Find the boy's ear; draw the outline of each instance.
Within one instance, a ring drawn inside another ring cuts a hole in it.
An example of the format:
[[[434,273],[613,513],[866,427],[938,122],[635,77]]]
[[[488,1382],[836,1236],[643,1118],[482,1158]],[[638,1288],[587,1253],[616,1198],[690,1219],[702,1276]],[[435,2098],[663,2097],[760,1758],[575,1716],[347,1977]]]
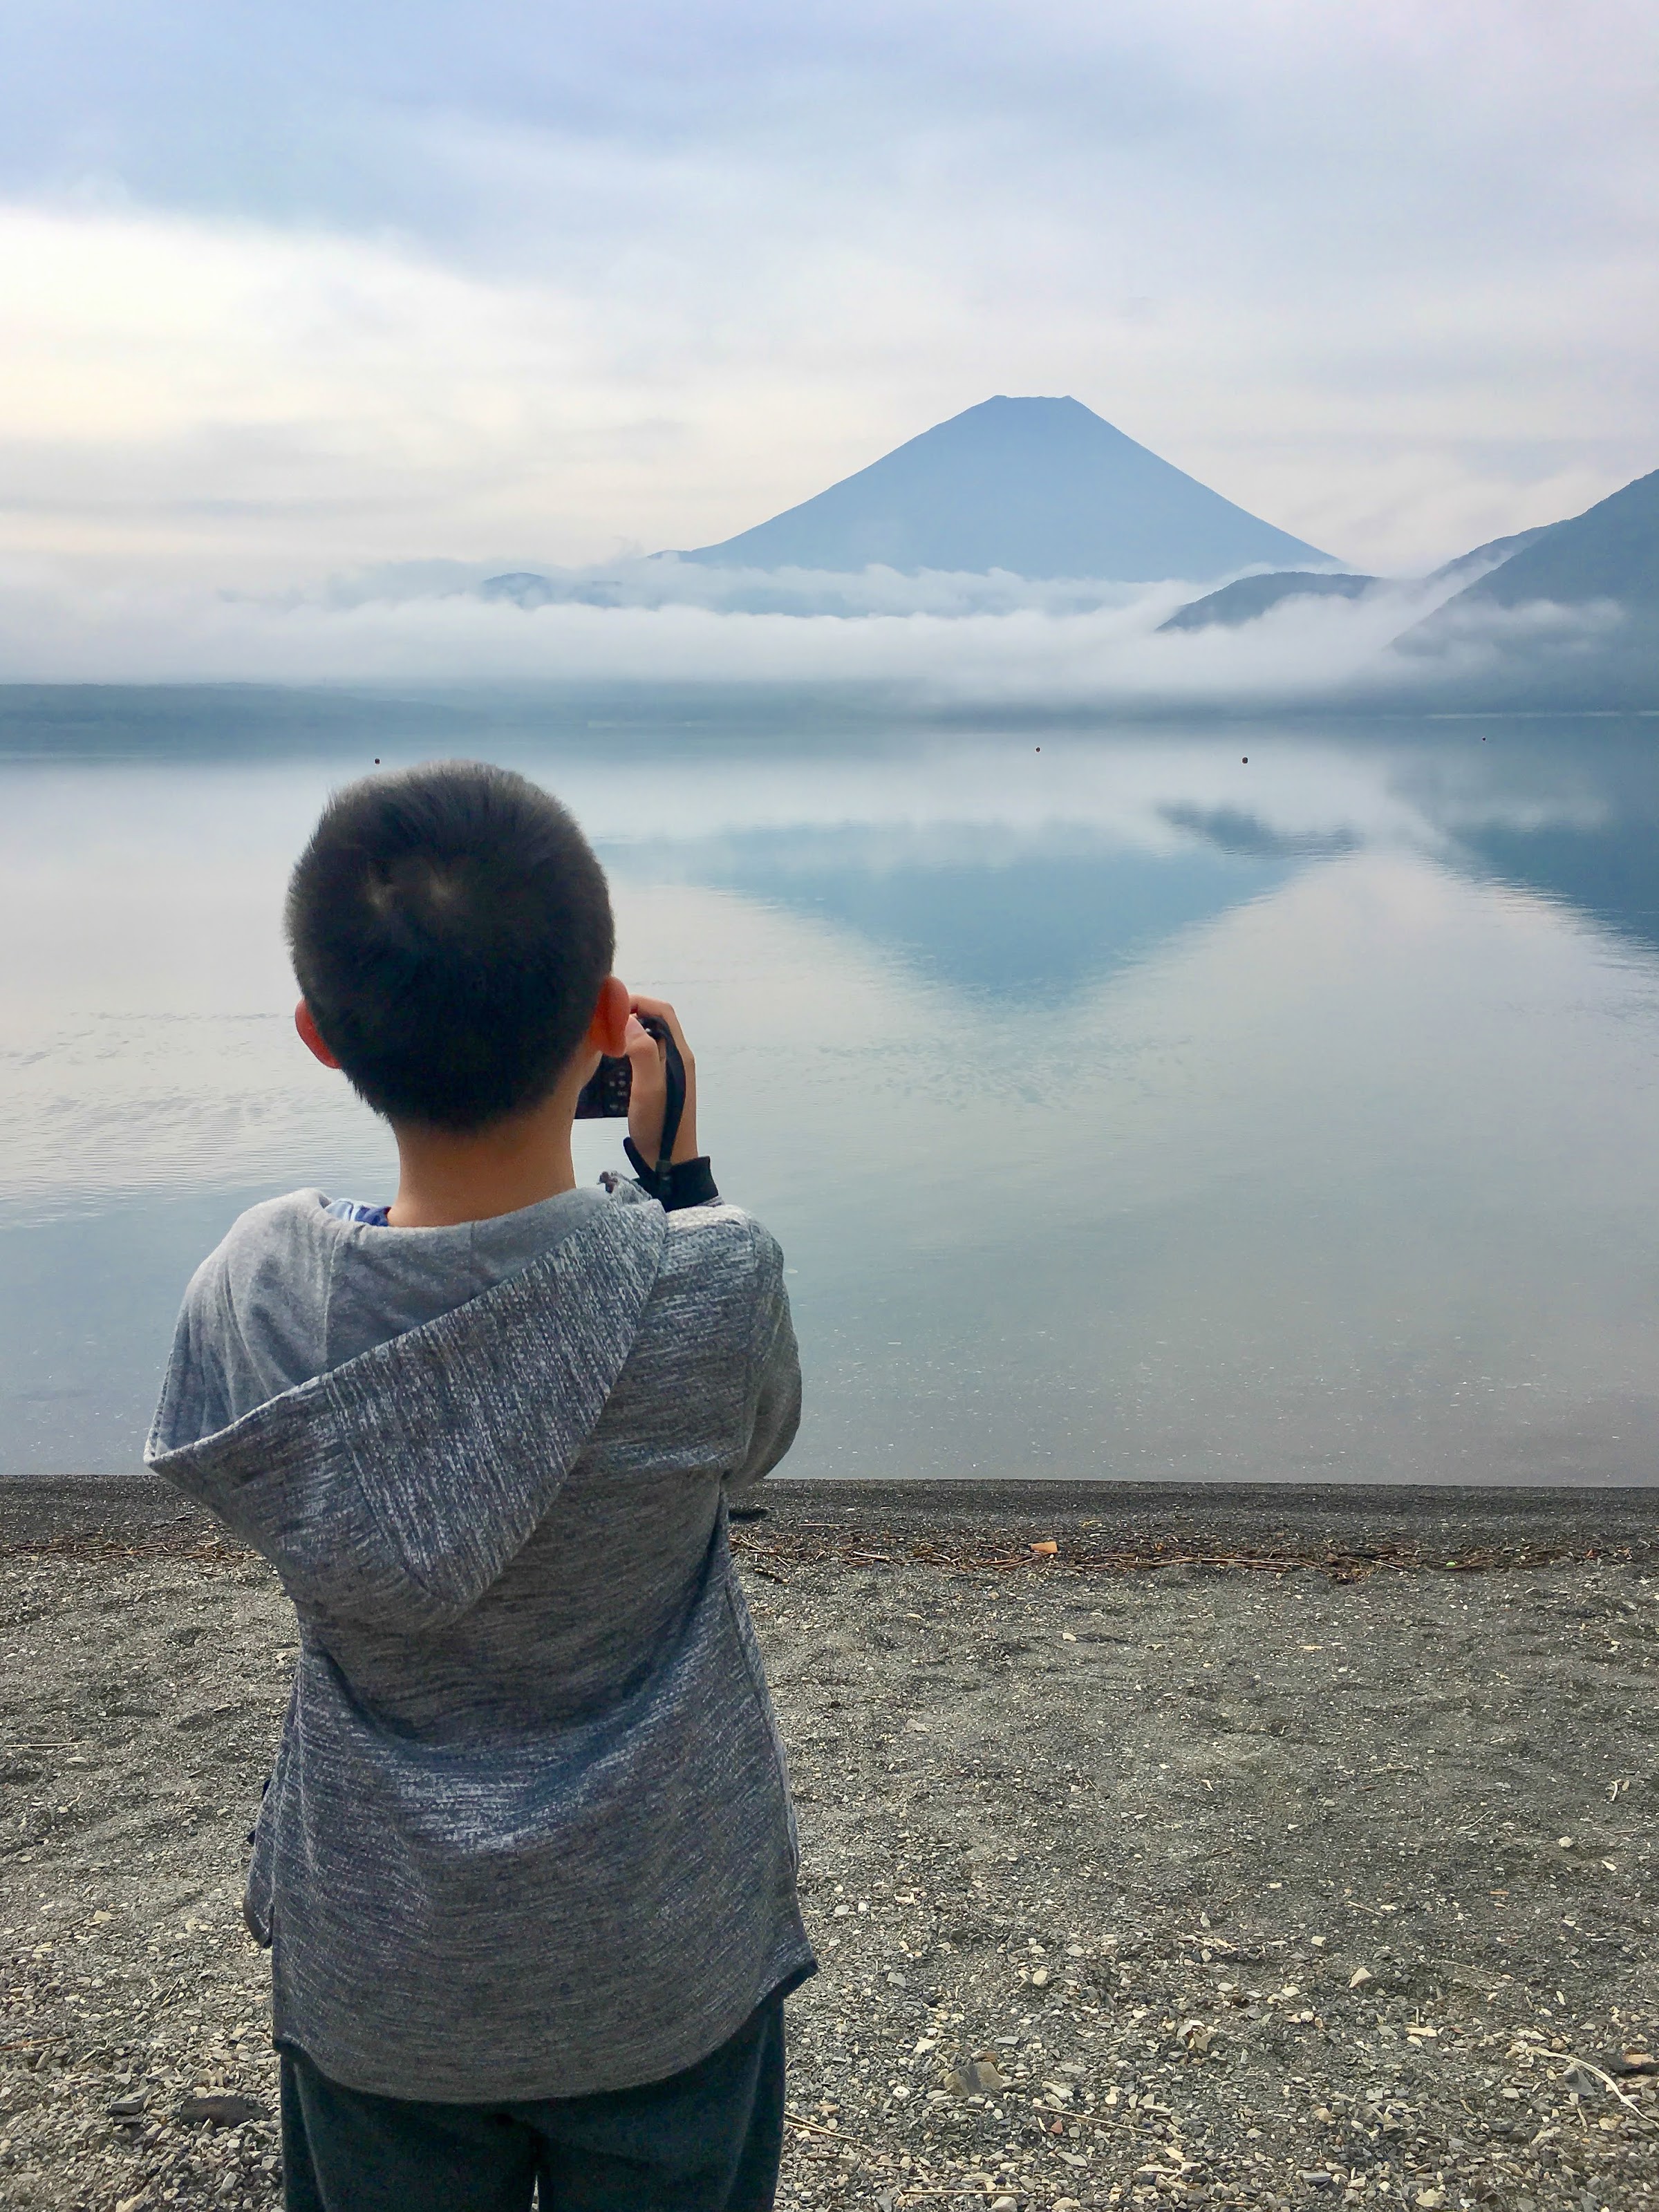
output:
[[[302,998],[296,1006],[295,1018],[296,1030],[307,1048],[320,1063],[331,1069],[338,1069],[341,1064],[322,1037],[307,1002]]]
[[[627,1026],[632,1003],[627,986],[614,975],[608,976],[602,986],[585,1042],[587,1048],[611,1058],[620,1056],[625,1049]]]

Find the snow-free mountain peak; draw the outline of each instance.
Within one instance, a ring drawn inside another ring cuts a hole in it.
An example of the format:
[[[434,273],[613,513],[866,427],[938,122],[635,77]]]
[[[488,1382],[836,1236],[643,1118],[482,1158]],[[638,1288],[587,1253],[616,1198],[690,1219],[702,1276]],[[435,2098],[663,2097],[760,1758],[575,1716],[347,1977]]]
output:
[[[811,498],[726,541],[681,554],[680,558],[720,567],[852,571],[878,564],[902,571],[1009,572],[1033,579],[1080,577],[1126,581],[1218,578],[1253,566],[1335,566],[1328,555],[1253,515],[1144,447],[1073,398],[995,396],[936,426]]]

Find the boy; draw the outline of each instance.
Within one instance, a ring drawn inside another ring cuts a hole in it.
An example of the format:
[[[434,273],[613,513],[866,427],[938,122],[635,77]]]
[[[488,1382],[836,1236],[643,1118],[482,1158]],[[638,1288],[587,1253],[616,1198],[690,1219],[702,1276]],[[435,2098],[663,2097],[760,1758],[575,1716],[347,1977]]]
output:
[[[246,1917],[271,1953],[290,2212],[523,2212],[526,2207],[744,2212],[772,2203],[782,2127],[782,1999],[815,1966],[796,1905],[794,1835],[778,1737],[752,1629],[726,1547],[725,1493],[763,1477],[787,1451],[799,1420],[799,1369],[777,1245],[755,1221],[720,1202],[696,1140],[695,1066],[670,1007],[635,997],[610,973],[614,936],[605,876],[571,817],[522,776],[464,762],[368,779],[334,796],[293,874],[286,913],[305,1043],[391,1122],[400,1158],[397,1197],[381,1208],[299,1192],[245,1213],[189,1285],[147,1457],[273,1563],[299,1614],[301,1651],[293,1697],[253,1840]],[[570,1155],[576,1096],[603,1054],[627,1054],[631,1066],[630,1146],[642,1182],[579,1190]],[[669,1078],[641,1011],[666,1023],[684,1054],[686,1097],[667,1164],[659,1158]]]

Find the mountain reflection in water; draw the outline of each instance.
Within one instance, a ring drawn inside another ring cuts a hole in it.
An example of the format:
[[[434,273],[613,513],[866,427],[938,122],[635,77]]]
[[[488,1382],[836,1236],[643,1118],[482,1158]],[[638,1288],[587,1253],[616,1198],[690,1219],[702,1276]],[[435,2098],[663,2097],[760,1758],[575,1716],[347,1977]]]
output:
[[[890,950],[937,981],[967,993],[1060,997],[1145,954],[1164,939],[1283,883],[1291,870],[1202,848],[1153,855],[1128,848],[1014,851],[1006,859],[913,855],[903,842],[826,830],[781,838],[752,833],[710,854],[700,870],[695,852],[678,854],[678,866],[750,897],[844,926]]]

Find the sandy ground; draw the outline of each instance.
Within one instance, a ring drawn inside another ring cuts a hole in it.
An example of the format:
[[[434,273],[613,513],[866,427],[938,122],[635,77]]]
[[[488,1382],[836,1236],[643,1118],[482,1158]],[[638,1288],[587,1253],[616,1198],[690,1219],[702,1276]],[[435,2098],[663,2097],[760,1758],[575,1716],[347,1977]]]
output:
[[[791,2125],[781,2205],[1067,2207],[1173,2201],[1273,2207],[1338,2202],[1616,2212],[1659,2199],[1659,2021],[1654,1814],[1659,1802],[1659,1556],[1654,1496],[902,1490],[780,1485],[767,1517],[735,1531],[789,1747],[801,1819],[805,1903],[823,1969],[792,2002]],[[293,1653],[290,1620],[268,1571],[143,1486],[0,1486],[0,1952],[8,1964],[0,2046],[0,2202],[12,2212],[274,2204],[279,2190],[264,1964],[239,1923],[242,1843],[275,1740]],[[193,2120],[189,2099],[246,2100]]]

